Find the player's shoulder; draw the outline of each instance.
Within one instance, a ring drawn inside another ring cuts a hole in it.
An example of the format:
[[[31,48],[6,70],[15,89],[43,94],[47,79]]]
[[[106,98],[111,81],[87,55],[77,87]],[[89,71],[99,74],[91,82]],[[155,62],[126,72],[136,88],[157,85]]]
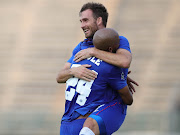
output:
[[[78,46],[77,44],[73,51],[73,55],[74,55],[81,50],[81,44],[84,42],[83,41],[79,42]]]
[[[107,73],[111,73],[114,69],[118,68],[117,67],[113,65],[106,62],[102,61],[102,65],[101,68],[102,66],[102,71],[105,71]]]
[[[104,69],[107,69],[105,70],[106,72],[108,68],[108,73],[111,74],[113,73],[114,74],[118,73],[123,71],[124,73],[124,71],[127,72],[128,72],[128,68],[122,68],[108,63],[104,62],[104,66],[105,64]]]
[[[120,42],[123,42],[121,41],[125,42],[129,42],[127,38],[124,36],[119,36]]]
[[[80,49],[80,47],[82,43],[82,41],[77,44],[79,45],[75,45],[77,46],[73,49]]]
[[[127,38],[123,36],[119,36],[120,41],[119,48],[120,49],[125,49],[129,51],[131,53],[130,45],[128,39]]]

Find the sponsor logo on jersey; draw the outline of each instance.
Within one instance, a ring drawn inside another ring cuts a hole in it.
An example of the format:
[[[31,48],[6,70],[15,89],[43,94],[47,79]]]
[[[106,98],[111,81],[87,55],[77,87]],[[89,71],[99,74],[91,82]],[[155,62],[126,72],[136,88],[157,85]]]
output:
[[[121,75],[121,80],[125,80],[124,72],[122,72]]]

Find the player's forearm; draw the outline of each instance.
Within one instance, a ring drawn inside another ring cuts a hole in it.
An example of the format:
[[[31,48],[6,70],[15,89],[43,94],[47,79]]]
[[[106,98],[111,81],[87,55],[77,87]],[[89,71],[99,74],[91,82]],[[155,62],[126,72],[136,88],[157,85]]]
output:
[[[62,70],[61,70],[56,79],[57,82],[60,83],[65,83],[69,78],[73,77],[73,75],[71,71],[71,69],[64,69]]]
[[[129,89],[128,86],[125,86],[125,87],[118,91],[119,95],[120,95],[122,100],[124,101],[122,102],[128,105],[132,105],[133,101],[133,98],[132,94]]]
[[[95,47],[94,50],[92,52],[92,56],[94,56],[110,64],[123,68],[128,68],[130,67],[131,59],[131,55],[130,53],[126,55],[118,53],[112,53],[96,49]]]
[[[124,103],[128,105],[132,105],[133,101],[133,97],[132,96],[128,97],[127,97],[123,95],[121,95],[121,97]]]

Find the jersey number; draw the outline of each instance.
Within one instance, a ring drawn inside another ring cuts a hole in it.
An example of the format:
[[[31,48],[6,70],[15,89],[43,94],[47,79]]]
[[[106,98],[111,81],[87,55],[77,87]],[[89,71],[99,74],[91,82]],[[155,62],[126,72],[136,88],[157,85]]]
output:
[[[70,88],[70,91],[67,91],[66,89],[65,94],[65,99],[69,101],[73,101],[72,100],[75,94],[75,92],[78,92],[79,94],[77,98],[76,103],[80,105],[81,106],[83,106],[85,103],[91,91],[91,87],[94,81],[95,80],[91,80],[90,82],[80,79],[80,80],[77,78],[71,78],[66,81],[67,85],[67,89],[70,86],[75,87],[76,85],[76,88]],[[78,64],[74,64],[74,65],[71,66],[73,67],[81,66]]]

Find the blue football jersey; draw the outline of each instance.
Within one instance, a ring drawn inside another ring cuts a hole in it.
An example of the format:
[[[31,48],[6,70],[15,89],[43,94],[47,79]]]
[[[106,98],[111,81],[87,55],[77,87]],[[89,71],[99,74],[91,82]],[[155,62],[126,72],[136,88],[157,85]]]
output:
[[[71,68],[79,66],[84,64],[88,64],[92,65],[89,69],[97,73],[97,78],[88,82],[84,80],[76,78],[72,78],[68,79],[66,83],[67,85],[65,93],[65,97],[66,101],[65,106],[65,112],[63,116],[62,121],[71,121],[77,118],[78,116],[93,112],[99,105],[110,102],[116,98],[120,98],[116,90],[119,90],[123,88],[127,85],[126,81],[128,70],[128,69],[119,68],[110,64],[107,63],[97,58],[93,57],[89,58],[81,61],[77,63],[73,61],[71,65]]]

